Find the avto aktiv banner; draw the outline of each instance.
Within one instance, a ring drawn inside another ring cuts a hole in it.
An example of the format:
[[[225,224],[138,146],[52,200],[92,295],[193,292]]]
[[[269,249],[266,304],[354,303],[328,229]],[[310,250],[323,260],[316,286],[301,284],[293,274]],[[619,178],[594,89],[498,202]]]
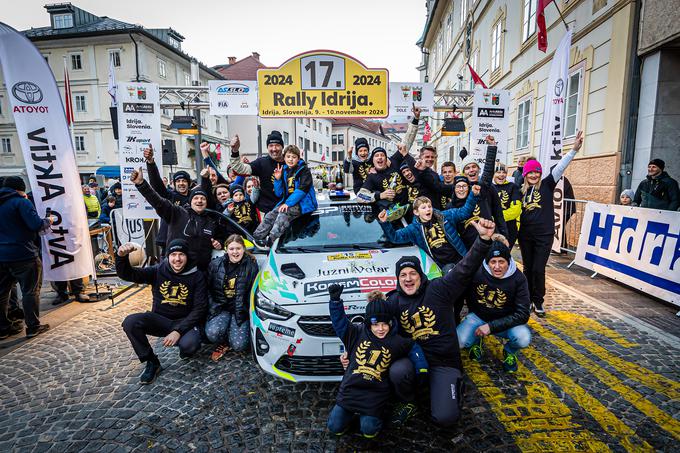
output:
[[[649,294],[680,306],[680,212],[602,204],[589,202],[586,207],[576,254],[576,264],[621,282]]]
[[[66,281],[94,274],[94,266],[87,219],[73,145],[69,133],[61,97],[54,77],[44,58],[28,39],[9,26],[0,22],[0,61],[16,126],[37,211],[42,217],[49,207],[56,220],[48,233],[42,237],[43,277],[51,281]]]
[[[542,131],[539,161],[543,169],[543,178],[547,177],[550,171],[562,157],[565,98],[567,87],[572,31],[568,30],[555,51],[546,88],[545,104],[542,125]],[[564,181],[562,177],[554,190],[555,231],[552,251],[560,252],[563,230],[563,203]]]

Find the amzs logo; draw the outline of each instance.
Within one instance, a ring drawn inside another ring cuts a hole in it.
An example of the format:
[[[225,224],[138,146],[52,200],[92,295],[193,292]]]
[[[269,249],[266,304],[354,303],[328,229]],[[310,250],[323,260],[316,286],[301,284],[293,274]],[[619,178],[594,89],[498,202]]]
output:
[[[217,94],[224,95],[240,95],[247,94],[250,90],[249,86],[242,84],[231,83],[227,84],[220,85],[217,89]]]
[[[41,90],[38,85],[32,82],[25,81],[14,84],[12,88],[12,92],[15,98],[22,102],[29,104],[37,104],[43,100],[43,94]]]

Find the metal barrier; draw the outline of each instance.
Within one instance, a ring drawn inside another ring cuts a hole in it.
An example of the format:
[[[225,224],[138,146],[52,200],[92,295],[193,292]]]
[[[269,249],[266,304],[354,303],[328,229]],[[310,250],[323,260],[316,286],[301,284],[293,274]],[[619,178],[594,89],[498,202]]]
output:
[[[588,202],[587,200],[566,199],[566,197],[563,201],[563,218],[564,218],[561,248],[562,251],[575,254],[578,243],[585,211],[585,207]]]

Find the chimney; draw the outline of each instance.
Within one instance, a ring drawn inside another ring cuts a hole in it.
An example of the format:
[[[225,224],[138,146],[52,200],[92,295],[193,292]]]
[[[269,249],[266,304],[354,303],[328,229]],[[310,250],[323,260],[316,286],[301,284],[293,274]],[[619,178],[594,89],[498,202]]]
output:
[[[256,52],[252,52],[252,57],[258,61],[259,61],[260,55],[260,54]]]
[[[232,56],[228,57],[228,63],[231,65],[235,64],[236,60],[236,57]]]

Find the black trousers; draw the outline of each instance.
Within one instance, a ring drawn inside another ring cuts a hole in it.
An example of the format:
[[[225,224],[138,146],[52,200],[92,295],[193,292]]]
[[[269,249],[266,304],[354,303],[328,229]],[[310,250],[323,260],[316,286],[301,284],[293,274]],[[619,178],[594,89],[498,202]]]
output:
[[[145,362],[153,358],[155,355],[151,346],[146,336],[149,335],[159,337],[163,337],[172,332],[172,328],[173,320],[152,312],[147,312],[128,315],[122,323],[123,328],[130,341],[135,352],[141,362]],[[201,337],[199,328],[195,327],[183,334],[177,344],[181,355],[186,357],[194,355],[200,348],[201,344]]]
[[[55,281],[55,286],[59,296],[66,298],[68,295],[68,286],[70,285],[71,292],[74,296],[82,293],[84,289],[84,283],[82,278],[67,281]]]
[[[507,222],[506,223],[508,231],[508,235],[507,239],[509,243],[509,247],[511,251],[513,248],[517,239],[518,235],[517,221],[516,220],[512,220]]]
[[[449,427],[455,424],[460,417],[463,399],[463,379],[461,371],[455,368],[435,366],[430,368],[428,373],[430,393],[431,418],[437,424],[443,427]],[[400,400],[407,402],[415,401],[417,383],[415,370],[412,362],[407,358],[403,358],[396,361],[390,366],[389,374],[395,393]]]
[[[530,236],[523,234],[520,227],[519,242],[524,270],[524,274],[527,279],[531,302],[537,304],[543,304],[545,293],[545,271],[550,254],[553,239],[553,235]]]
[[[26,260],[13,262],[4,262],[0,263],[0,329],[5,329],[9,328],[11,323],[7,317],[9,302],[12,291],[18,281],[21,288],[22,296],[22,305],[24,313],[26,327],[29,329],[35,329],[40,325],[39,316],[39,312],[40,294],[42,282],[42,266],[40,258],[37,257]]]

